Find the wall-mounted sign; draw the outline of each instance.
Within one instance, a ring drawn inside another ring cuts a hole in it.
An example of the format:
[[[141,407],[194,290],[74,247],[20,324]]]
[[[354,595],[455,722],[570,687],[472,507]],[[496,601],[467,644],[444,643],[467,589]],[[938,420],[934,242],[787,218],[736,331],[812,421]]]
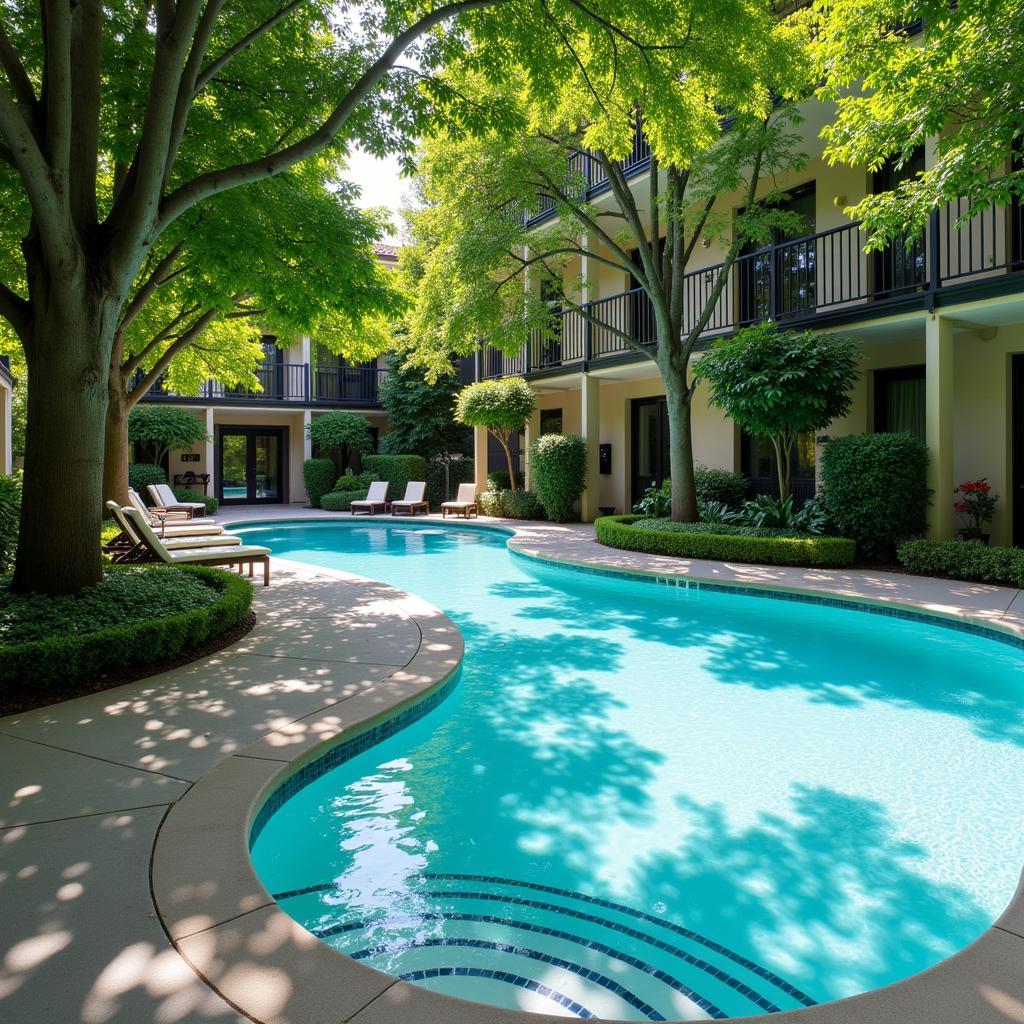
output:
[[[200,455],[197,453],[183,453],[181,456],[181,462],[200,462]]]

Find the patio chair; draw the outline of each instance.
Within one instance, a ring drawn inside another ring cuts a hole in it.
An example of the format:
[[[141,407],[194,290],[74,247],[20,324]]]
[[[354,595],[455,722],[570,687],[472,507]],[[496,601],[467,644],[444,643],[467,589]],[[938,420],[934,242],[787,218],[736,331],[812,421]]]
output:
[[[425,499],[426,482],[408,482],[403,499],[391,502],[391,513],[393,517],[401,514],[416,515],[418,510],[422,510],[423,514],[429,514],[429,504]]]
[[[175,513],[150,509],[135,489],[129,488],[129,502],[145,516],[152,527],[164,536],[198,536],[223,534],[225,529],[210,518],[189,518],[182,512]]]
[[[124,516],[125,510],[113,501],[107,501],[106,508],[112,513],[122,532],[102,549],[116,562],[122,563],[152,560],[147,546],[139,531]],[[181,550],[216,547],[233,547],[241,544],[241,539],[231,534],[222,533],[216,534],[175,536],[162,532],[160,526],[152,527],[148,516],[139,515],[146,522],[168,550]]]
[[[449,514],[457,515],[461,514],[467,519],[474,515],[478,515],[478,506],[476,500],[476,485],[472,482],[459,484],[456,500],[448,501],[441,504],[442,517],[446,519]]]
[[[239,566],[239,571],[247,563],[252,577],[254,564],[263,565],[264,587],[270,584],[269,548],[253,545],[199,547],[171,549],[156,535],[143,516],[134,507],[127,507],[120,510],[122,516],[133,533],[137,535],[154,559],[172,565],[186,564]]]
[[[387,511],[388,503],[386,499],[387,491],[389,485],[387,481],[374,481],[370,485],[366,498],[351,502],[351,512],[353,516],[361,513],[369,515],[381,511]]]
[[[150,506],[153,511],[170,512],[178,511],[186,512],[189,518],[195,518],[201,513],[206,513],[206,503],[182,501],[178,500],[168,484],[150,484],[147,488],[156,505]]]

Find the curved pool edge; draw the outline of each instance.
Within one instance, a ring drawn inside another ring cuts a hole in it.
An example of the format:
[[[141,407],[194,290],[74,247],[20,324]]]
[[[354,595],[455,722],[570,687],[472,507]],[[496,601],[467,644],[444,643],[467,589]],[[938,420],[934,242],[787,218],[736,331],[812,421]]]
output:
[[[478,1004],[406,983],[347,957],[312,935],[280,909],[257,877],[248,856],[250,834],[261,808],[275,791],[329,749],[395,717],[457,678],[463,654],[461,633],[442,613],[411,595],[383,584],[316,566],[315,572],[349,580],[419,605],[429,624],[451,632],[438,633],[438,646],[458,642],[450,653],[420,648],[404,669],[368,689],[380,689],[367,703],[348,708],[362,693],[306,718],[311,731],[283,750],[260,741],[218,763],[167,813],[155,840],[151,869],[152,895],[168,938],[199,976],[237,1009],[260,1024],[307,1024],[348,1021],[358,1024],[540,1024],[566,1019]],[[1024,1020],[1024,880],[999,919],[971,945],[924,972],[886,987],[805,1009],[735,1019],[743,1024],[779,1024],[791,1020],[806,1024],[1022,1024]],[[662,578],[664,557],[630,555],[628,566],[617,566],[613,557],[575,561],[562,544],[557,556],[536,546],[537,535],[545,526],[482,522],[468,525],[510,535],[509,548],[526,558],[615,575]],[[919,613],[934,621],[951,619],[1020,638],[1024,627],[933,602],[887,599],[885,605]],[[802,589],[792,581],[760,581],[759,592],[804,593],[827,602],[819,587]],[[288,520],[351,523],[351,517],[319,516],[244,521],[235,526],[269,525]],[[842,594],[843,605],[871,605],[871,599]],[[395,523],[390,517],[367,517],[369,522]],[[418,680],[393,680],[405,672]],[[338,720],[338,709],[354,713]],[[717,577],[723,589],[734,587]]]

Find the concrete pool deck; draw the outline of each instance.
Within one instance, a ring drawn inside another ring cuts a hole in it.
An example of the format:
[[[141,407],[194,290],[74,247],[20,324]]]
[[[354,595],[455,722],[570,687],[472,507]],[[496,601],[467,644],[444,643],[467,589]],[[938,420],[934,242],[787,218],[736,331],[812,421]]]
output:
[[[435,691],[457,670],[463,646],[457,630],[443,614],[413,596],[360,578],[273,559],[272,587],[255,589],[256,629],[226,650],[168,673],[0,721],[0,1020],[14,1024],[237,1021],[380,1024],[536,1024],[557,1019],[450,1000],[383,975],[330,950],[278,910],[252,872],[244,849],[250,821],[267,792],[331,741],[356,734]],[[1024,637],[1024,603],[1018,590],[882,573],[786,569],[681,560],[610,550],[595,544],[592,526],[516,523],[510,546],[523,554],[600,569],[816,594],[898,606],[979,623]],[[765,1021],[1024,1024],[1024,908],[1019,893],[1012,906],[976,944],[930,971],[889,988],[807,1010],[777,1014]],[[260,507],[221,513],[224,522],[344,518],[297,507]]]

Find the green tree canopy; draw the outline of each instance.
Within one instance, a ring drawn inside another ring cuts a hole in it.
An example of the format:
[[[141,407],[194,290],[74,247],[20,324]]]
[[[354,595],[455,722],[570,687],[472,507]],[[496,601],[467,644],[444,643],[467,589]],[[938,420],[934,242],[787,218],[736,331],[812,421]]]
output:
[[[373,450],[373,438],[367,420],[360,414],[340,411],[326,414],[313,419],[307,428],[307,435],[321,452],[343,451],[346,447],[359,454],[365,454]]]
[[[859,376],[858,348],[853,340],[829,334],[780,330],[769,321],[746,329],[715,345],[699,359],[693,372],[710,387],[710,404],[721,409],[748,433],[769,438],[774,446],[781,498],[785,499],[790,495],[791,453],[798,434],[822,429],[848,412],[851,402],[850,393]]]
[[[510,445],[513,436],[524,431],[528,420],[536,407],[536,396],[529,384],[521,378],[511,377],[503,379],[477,382],[466,386],[458,395],[455,411],[455,418],[459,423],[472,427],[483,427],[498,440],[506,455],[512,491],[517,489],[516,477]]]
[[[918,147],[934,142],[934,155],[924,173],[900,183],[895,190],[867,197],[848,212],[863,219],[871,235],[869,246],[880,247],[901,235],[916,234],[925,227],[931,209],[964,196],[969,200],[968,216],[982,211],[992,203],[1008,205],[1014,196],[1024,196],[1024,169],[1007,167],[1014,151],[1019,154],[1024,134],[1024,2],[1020,0],[916,0],[907,4],[890,0],[821,0],[816,9],[821,19],[816,51],[824,80],[820,94],[839,103],[837,117],[825,130],[827,159],[877,169],[887,158],[906,164]],[[922,28],[920,37],[899,26]]]
[[[380,385],[381,404],[388,415],[388,432],[382,437],[379,447],[382,454],[417,454],[429,460],[443,455],[469,452],[471,443],[468,430],[455,420],[455,401],[460,386],[458,374],[452,366],[447,373],[439,373],[434,381],[428,380],[424,368],[411,360],[406,352],[392,352],[389,357],[389,372]]]
[[[208,437],[204,424],[192,412],[172,406],[146,405],[134,409],[128,419],[127,435],[129,441],[142,445],[151,456],[150,462],[158,465],[170,451],[182,450],[207,441]]]

